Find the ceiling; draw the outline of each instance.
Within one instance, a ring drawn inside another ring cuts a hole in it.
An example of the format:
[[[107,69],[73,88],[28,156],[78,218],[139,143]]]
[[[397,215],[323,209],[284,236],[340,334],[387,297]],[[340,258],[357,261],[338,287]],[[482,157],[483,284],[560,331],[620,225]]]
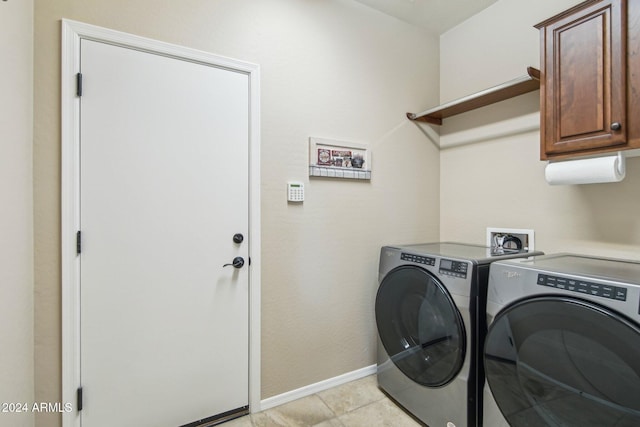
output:
[[[409,23],[423,28],[436,35],[439,35],[443,33],[496,2],[498,0],[355,0],[361,3],[387,14]]]

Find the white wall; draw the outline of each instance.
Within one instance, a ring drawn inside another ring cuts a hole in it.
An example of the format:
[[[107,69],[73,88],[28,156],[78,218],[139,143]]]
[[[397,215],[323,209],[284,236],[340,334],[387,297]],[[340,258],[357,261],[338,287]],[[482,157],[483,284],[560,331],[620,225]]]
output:
[[[421,30],[350,0],[188,0],[164,3],[160,8],[154,0],[71,0],[63,1],[35,0],[35,125],[36,337],[36,399],[56,401],[60,389],[59,176],[59,71],[60,67],[59,20],[64,17],[261,64],[262,154],[262,399],[267,398],[375,363],[375,323],[373,306],[377,284],[377,264],[380,245],[437,240],[439,232],[439,154],[436,148],[404,114],[408,111],[419,111],[438,102],[438,40]],[[308,178],[308,138],[312,136],[341,139],[365,144],[372,150],[373,180],[358,182]],[[301,206],[286,203],[286,183],[291,179],[305,182],[306,200]],[[39,415],[38,425],[57,425],[58,416]]]
[[[640,198],[636,196],[640,183],[640,158],[627,159],[627,176],[622,183],[564,186],[549,186],[544,179],[545,162],[539,161],[539,91],[448,119],[442,129],[440,142],[446,147],[453,141],[474,143],[441,150],[441,240],[462,240],[485,244],[486,227],[531,228],[535,230],[536,248],[548,252],[570,251],[609,256],[638,259],[640,246]],[[578,3],[574,0],[549,0],[533,2],[522,0],[500,0],[484,11],[441,36],[441,100],[448,100],[492,86],[524,74],[528,65],[539,66],[539,34],[534,25]]]
[[[29,404],[29,411],[25,413],[0,413],[0,426],[34,426],[33,416],[30,412],[34,398],[33,353],[33,214],[32,185],[33,41],[33,1],[19,1],[0,2],[0,56],[3,63],[0,83],[0,167],[0,325],[0,402],[21,402]]]

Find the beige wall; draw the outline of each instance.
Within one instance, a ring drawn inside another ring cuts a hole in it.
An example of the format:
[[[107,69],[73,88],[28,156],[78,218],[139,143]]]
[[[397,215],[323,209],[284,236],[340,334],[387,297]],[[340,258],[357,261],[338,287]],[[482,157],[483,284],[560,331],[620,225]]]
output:
[[[59,107],[60,19],[64,17],[261,64],[262,84],[262,399],[376,363],[373,306],[376,288],[378,251],[381,244],[437,240],[439,231],[439,153],[418,128],[404,118],[404,114],[438,102],[438,41],[422,31],[349,0],[191,0],[163,3],[161,9],[155,1],[35,0],[35,145],[36,317],[35,334],[36,358],[36,400],[57,402],[60,397],[60,183],[60,112]],[[344,139],[369,145],[374,165],[372,182],[308,179],[308,136]],[[287,205],[285,186],[288,179],[306,182],[306,201],[301,205]],[[39,415],[38,426],[58,425],[58,415]]]
[[[448,120],[442,128],[441,142],[445,147],[449,142],[464,143],[459,135],[466,135],[467,139],[481,142],[444,149],[441,154],[441,239],[485,243],[486,227],[531,228],[535,230],[536,248],[548,252],[570,251],[638,259],[640,255],[640,199],[637,195],[640,184],[640,158],[627,159],[627,177],[622,183],[566,186],[549,186],[544,179],[545,162],[539,161],[539,130],[530,130],[530,115],[538,113],[538,91]],[[441,36],[441,100],[447,100],[480,90],[524,74],[527,65],[539,66],[539,35],[533,25],[580,2],[575,0],[550,0],[535,2],[523,0],[500,0],[486,10]]]
[[[0,2],[0,55],[3,64],[0,84],[0,169],[0,325],[0,402],[22,402],[31,404],[34,398],[33,357],[33,198],[32,183],[33,88],[33,1],[28,1]],[[33,414],[28,413],[0,413],[0,424],[20,427],[33,426]]]

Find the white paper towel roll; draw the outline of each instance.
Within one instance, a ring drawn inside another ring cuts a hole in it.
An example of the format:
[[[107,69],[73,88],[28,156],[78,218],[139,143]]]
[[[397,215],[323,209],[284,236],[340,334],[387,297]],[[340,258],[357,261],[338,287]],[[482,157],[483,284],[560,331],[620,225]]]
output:
[[[545,171],[545,177],[547,182],[552,185],[571,184],[582,184],[619,182],[625,178],[625,159],[621,152],[614,156],[610,156],[567,161],[554,162],[547,165]]]

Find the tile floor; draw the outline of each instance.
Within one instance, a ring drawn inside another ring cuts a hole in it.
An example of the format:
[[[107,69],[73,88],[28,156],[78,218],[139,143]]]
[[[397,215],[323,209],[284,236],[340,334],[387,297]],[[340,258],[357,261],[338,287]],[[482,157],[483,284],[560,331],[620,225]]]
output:
[[[220,427],[397,427],[418,427],[425,426],[404,411],[378,389],[376,376],[372,375],[361,379],[351,382],[257,413],[224,423]]]

